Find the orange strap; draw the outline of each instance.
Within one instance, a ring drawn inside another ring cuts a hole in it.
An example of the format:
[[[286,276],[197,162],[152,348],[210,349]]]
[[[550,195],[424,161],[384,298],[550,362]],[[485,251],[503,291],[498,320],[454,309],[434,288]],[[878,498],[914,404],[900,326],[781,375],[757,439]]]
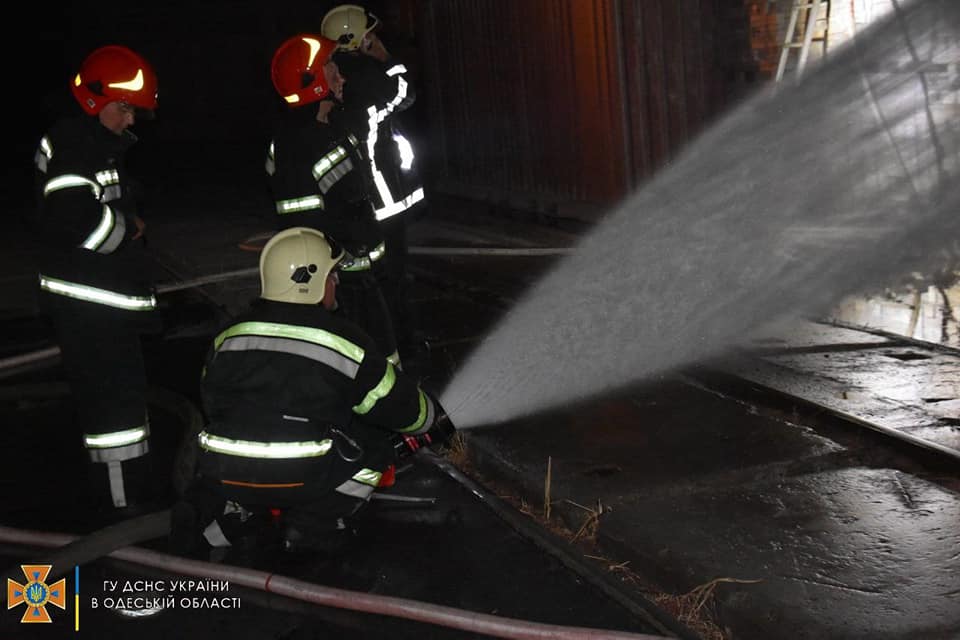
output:
[[[221,480],[221,483],[227,485],[238,486],[262,489],[280,489],[301,487],[305,483],[301,483],[264,484],[227,480]]]

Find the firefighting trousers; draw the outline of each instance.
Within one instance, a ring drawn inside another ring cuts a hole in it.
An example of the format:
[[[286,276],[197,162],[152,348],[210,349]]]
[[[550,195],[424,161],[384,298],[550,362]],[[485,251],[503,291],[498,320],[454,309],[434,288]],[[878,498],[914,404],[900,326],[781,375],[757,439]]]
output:
[[[282,484],[262,484],[235,469],[231,478],[220,477],[218,466],[209,452],[201,455],[199,475],[174,509],[172,539],[178,552],[191,554],[206,546],[219,547],[233,546],[241,539],[261,537],[272,533],[279,534],[290,549],[319,549],[345,527],[344,521],[367,504],[383,473],[396,461],[394,433],[356,422],[334,436],[334,446],[328,454],[314,460],[312,469],[298,466],[304,473],[302,481]],[[277,459],[272,464],[287,465],[292,463]]]
[[[112,506],[123,507],[142,496],[149,479],[149,426],[146,401],[147,383],[140,336],[141,330],[126,317],[131,313],[103,308],[99,305],[43,293],[42,307],[52,320],[61,352],[62,367],[71,389],[75,413],[73,432],[67,437],[74,438],[85,448],[88,459],[93,463],[90,474],[94,486],[90,488],[95,499],[105,499],[107,492]]]
[[[337,289],[338,314],[362,328],[373,338],[377,346],[385,356],[395,364],[399,363],[393,320],[381,289],[379,279],[372,270],[339,273],[340,283]]]
[[[417,348],[415,334],[418,324],[414,306],[410,302],[410,277],[407,270],[408,248],[407,228],[408,222],[408,215],[398,215],[381,222],[381,229],[384,236],[386,251],[381,268],[376,272],[388,311],[393,322],[395,336],[401,357],[415,356]]]

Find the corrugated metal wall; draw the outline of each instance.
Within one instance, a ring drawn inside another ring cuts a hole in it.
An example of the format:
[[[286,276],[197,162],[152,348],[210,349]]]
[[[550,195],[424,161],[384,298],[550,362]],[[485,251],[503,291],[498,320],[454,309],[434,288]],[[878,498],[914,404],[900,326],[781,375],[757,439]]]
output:
[[[428,49],[426,77],[430,108],[430,127],[442,182],[452,189],[523,203],[578,200],[609,200],[624,190],[625,173],[621,84],[618,79],[617,35],[610,0],[528,0],[520,3],[498,0],[440,1],[428,3],[426,36],[432,40]]]
[[[724,59],[718,55],[722,19],[717,0],[627,0],[623,3],[624,25],[623,53],[628,71],[625,76],[633,153],[632,171],[636,183],[649,176],[700,130],[707,119],[718,111],[725,101]]]
[[[539,210],[587,210],[616,202],[661,165],[725,104],[727,79],[720,50],[726,20],[720,5],[740,7],[739,18],[746,20],[742,0],[501,0],[424,0],[420,4],[424,85],[420,91],[429,103],[428,132],[435,186],[443,191]]]

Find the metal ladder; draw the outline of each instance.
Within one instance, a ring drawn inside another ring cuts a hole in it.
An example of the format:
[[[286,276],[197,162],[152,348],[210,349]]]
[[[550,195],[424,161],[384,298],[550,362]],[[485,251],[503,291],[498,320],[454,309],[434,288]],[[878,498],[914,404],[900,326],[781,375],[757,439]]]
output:
[[[797,77],[801,75],[806,65],[811,45],[815,40],[823,42],[824,52],[826,51],[829,19],[829,0],[795,0],[791,12],[782,47],[775,79],[778,83],[783,78],[790,52],[798,48],[800,56],[795,70]],[[818,20],[826,21],[823,38],[813,38]],[[797,39],[797,27],[801,13],[804,13],[805,26],[802,39]],[[820,16],[823,8],[823,17]]]

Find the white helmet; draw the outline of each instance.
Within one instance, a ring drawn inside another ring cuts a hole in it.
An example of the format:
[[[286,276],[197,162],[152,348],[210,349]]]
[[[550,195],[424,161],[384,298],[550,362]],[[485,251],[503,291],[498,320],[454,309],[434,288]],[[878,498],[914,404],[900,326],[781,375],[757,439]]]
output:
[[[346,4],[337,6],[326,13],[321,24],[321,35],[337,42],[340,49],[352,51],[359,48],[365,36],[379,24],[377,17],[360,6]]]
[[[344,255],[342,250],[320,232],[312,228],[294,227],[275,234],[263,247],[260,258],[261,297],[268,300],[301,304],[317,304],[323,299],[327,275],[333,270]]]

